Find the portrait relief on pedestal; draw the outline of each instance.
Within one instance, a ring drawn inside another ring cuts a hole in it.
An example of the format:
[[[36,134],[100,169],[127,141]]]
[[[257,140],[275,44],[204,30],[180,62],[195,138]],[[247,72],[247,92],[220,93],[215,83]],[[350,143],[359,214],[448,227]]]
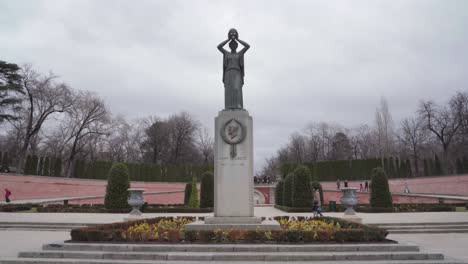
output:
[[[240,143],[245,139],[246,133],[245,128],[242,124],[242,123],[237,120],[233,118],[229,120],[222,126],[220,133],[223,140],[223,141],[231,146],[230,153],[230,157],[234,159],[237,155],[237,150],[236,145]]]

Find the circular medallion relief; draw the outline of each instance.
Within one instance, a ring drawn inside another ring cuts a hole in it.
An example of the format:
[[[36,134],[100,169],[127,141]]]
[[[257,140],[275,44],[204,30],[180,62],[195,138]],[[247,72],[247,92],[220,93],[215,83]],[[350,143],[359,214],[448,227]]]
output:
[[[221,129],[221,136],[224,141],[228,144],[233,145],[241,143],[244,140],[246,132],[244,127],[240,122],[233,118],[232,118],[224,124],[224,125]]]

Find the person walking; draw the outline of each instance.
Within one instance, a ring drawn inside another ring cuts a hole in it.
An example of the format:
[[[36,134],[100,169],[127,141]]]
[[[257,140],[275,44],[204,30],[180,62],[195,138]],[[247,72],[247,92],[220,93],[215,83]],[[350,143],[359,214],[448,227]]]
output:
[[[362,192],[363,190],[363,185],[364,184],[360,183],[360,190],[358,191]]]
[[[346,178],[344,182],[344,187],[347,188],[348,188],[348,181]]]
[[[5,189],[5,199],[6,203],[10,203],[10,201],[11,191],[6,188]]]
[[[323,217],[321,204],[320,197],[320,193],[318,189],[314,188],[313,191],[313,198],[314,196],[313,206],[312,211],[313,209],[313,216],[315,217],[319,216],[319,215]]]
[[[364,186],[364,191],[369,192],[369,184],[367,180],[366,179]]]
[[[340,184],[341,184],[339,179],[338,178],[336,182],[337,188],[338,191],[340,188]]]

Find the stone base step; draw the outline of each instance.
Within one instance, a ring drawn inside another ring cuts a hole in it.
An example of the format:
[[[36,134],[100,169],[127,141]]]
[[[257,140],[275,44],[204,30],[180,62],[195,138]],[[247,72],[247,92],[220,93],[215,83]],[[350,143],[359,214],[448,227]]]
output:
[[[358,261],[381,260],[444,260],[444,255],[437,253],[405,252],[302,252],[153,252],[127,252],[105,251],[50,251],[32,252],[21,252],[18,258],[47,258],[70,259],[98,259],[121,260],[168,260],[173,261],[177,260],[190,261],[338,261],[353,260]]]
[[[435,234],[462,233],[468,233],[468,229],[406,229],[400,230],[396,229],[398,230],[388,230],[390,234],[409,234],[426,233]]]
[[[103,251],[126,252],[393,252],[397,251],[402,252],[419,252],[419,247],[415,245],[407,244],[386,243],[378,244],[300,244],[293,245],[289,244],[120,244],[98,243],[55,243],[53,244],[45,244],[42,250],[50,250],[57,251],[61,250],[70,251]]]
[[[0,264],[189,264],[206,264],[206,261],[176,261],[134,260],[94,260],[72,259],[50,259],[44,258],[40,259],[32,258],[25,258],[21,259],[0,259]],[[317,264],[464,264],[464,262],[453,260],[394,260],[374,261],[318,261],[314,262],[306,261],[298,261],[293,263],[298,264],[308,264],[312,263]],[[216,264],[264,264],[267,262],[261,261],[216,261]],[[270,263],[283,263],[285,262],[272,262]]]

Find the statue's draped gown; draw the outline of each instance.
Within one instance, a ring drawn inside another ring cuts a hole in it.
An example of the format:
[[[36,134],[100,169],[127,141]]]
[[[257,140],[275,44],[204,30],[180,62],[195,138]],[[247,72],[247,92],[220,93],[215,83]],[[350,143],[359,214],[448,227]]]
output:
[[[224,69],[223,80],[225,88],[225,109],[243,109],[243,99],[242,91],[244,71],[243,62],[243,53],[238,53],[226,52],[224,56]]]

